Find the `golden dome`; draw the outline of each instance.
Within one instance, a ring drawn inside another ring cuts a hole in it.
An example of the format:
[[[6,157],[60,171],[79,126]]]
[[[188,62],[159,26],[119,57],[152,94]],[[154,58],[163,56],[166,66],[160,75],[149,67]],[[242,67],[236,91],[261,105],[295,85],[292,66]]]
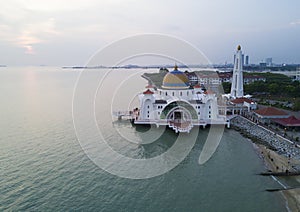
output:
[[[175,69],[173,71],[166,74],[163,79],[162,88],[167,89],[185,89],[189,88],[189,80],[186,74],[178,70],[176,66]]]
[[[238,44],[237,50],[240,51],[241,50],[241,46],[239,45]]]

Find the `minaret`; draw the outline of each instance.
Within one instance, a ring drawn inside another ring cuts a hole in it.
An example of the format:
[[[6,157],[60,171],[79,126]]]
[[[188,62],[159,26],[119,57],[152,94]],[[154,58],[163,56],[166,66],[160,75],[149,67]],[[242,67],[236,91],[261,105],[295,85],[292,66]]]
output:
[[[243,57],[241,49],[241,48],[240,44],[237,48],[237,51],[235,55],[234,56],[234,64],[232,80],[231,93],[230,92],[231,97],[235,98],[239,98],[244,96],[243,85]]]

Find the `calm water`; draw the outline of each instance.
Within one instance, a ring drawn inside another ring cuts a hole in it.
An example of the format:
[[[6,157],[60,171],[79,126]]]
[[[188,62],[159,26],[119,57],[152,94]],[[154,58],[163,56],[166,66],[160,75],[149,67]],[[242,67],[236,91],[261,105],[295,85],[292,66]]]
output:
[[[264,192],[266,188],[279,187],[271,178],[255,175],[265,169],[263,163],[257,156],[250,142],[232,130],[225,130],[221,143],[211,160],[202,166],[198,165],[198,160],[208,129],[200,131],[196,144],[186,159],[170,172],[160,176],[143,180],[136,180],[121,178],[110,174],[102,170],[91,161],[85,154],[77,140],[72,119],[72,98],[74,85],[79,74],[79,70],[65,70],[60,68],[38,67],[27,67],[23,68],[0,68],[0,102],[0,210],[49,210],[62,211],[67,210],[110,211],[285,211],[285,202],[280,194]],[[134,146],[121,140],[113,132],[113,127],[138,138],[140,134],[130,124],[114,122],[101,116],[102,111],[97,111],[98,122],[106,124],[106,136],[111,142],[113,148],[132,157],[151,157],[170,148],[177,136],[171,131],[167,131],[158,141],[148,145]],[[118,77],[123,78],[133,73],[133,70],[120,70]],[[140,80],[134,89],[144,86],[145,81]],[[117,107],[122,98],[120,96],[114,103]]]

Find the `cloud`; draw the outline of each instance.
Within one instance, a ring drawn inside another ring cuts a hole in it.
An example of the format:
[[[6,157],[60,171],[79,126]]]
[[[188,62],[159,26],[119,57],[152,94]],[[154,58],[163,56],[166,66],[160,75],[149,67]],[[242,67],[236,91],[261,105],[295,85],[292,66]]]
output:
[[[45,20],[37,20],[33,22],[29,23],[24,22],[23,24],[15,25],[10,25],[4,24],[0,25],[0,36],[1,40],[9,43],[14,46],[20,47],[25,49],[25,53],[32,54],[36,53],[34,50],[34,44],[44,43],[48,41],[53,35],[56,36],[61,33],[56,29],[55,20],[54,18],[49,18]]]
[[[300,19],[297,20],[292,22],[290,22],[290,25],[300,25]]]

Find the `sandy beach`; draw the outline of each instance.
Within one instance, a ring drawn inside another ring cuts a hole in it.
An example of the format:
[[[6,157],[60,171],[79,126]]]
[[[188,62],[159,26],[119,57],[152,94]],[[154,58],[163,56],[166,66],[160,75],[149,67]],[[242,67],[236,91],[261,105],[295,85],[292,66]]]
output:
[[[268,169],[273,172],[280,172],[284,171],[287,167],[300,164],[300,161],[291,159],[289,164],[289,162],[288,158],[284,157],[269,149],[263,145],[256,145],[258,148],[259,153],[264,160],[265,163]],[[295,188],[297,189],[292,189],[281,191],[287,201],[289,209],[292,211],[300,211],[300,188]],[[300,182],[300,176],[298,176],[299,180]]]

